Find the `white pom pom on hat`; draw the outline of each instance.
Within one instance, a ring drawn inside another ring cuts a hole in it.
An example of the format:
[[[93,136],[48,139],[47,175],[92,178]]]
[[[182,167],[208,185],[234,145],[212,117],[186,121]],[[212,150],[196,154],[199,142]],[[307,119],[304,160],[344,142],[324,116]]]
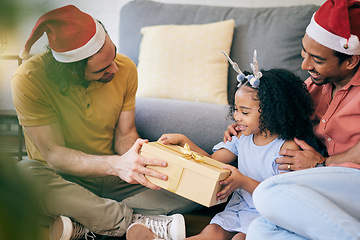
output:
[[[311,21],[306,30],[307,35],[319,43],[331,49],[349,55],[360,55],[360,1],[352,0],[327,0],[312,17]]]
[[[100,50],[105,41],[105,31],[101,24],[88,14],[83,12],[73,5],[69,5],[55,9],[46,13],[39,18],[32,31],[29,38],[26,43],[24,49],[20,50],[19,57],[25,59],[30,58],[30,50],[32,46],[45,32],[49,41],[49,45],[52,51],[54,57],[57,61],[66,63],[79,61],[93,55]]]
[[[26,48],[24,48],[20,50],[19,57],[24,60],[25,60],[31,57],[30,53],[29,52],[24,49]]]

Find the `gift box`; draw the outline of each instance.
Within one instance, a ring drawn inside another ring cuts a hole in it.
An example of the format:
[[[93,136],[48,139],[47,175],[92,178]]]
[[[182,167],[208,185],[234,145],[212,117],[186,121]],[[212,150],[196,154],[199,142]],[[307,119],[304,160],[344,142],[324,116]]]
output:
[[[218,183],[229,176],[230,171],[222,168],[225,164],[213,159],[194,152],[189,149],[187,145],[183,147],[176,145],[165,145],[159,142],[150,142],[143,144],[140,155],[147,158],[153,158],[163,160],[168,163],[167,167],[147,166],[148,167],[165,174],[168,176],[168,180],[166,181],[146,175],[146,178],[152,183],[174,193],[208,207],[225,202],[227,199],[219,201],[216,200],[216,195],[223,187]]]

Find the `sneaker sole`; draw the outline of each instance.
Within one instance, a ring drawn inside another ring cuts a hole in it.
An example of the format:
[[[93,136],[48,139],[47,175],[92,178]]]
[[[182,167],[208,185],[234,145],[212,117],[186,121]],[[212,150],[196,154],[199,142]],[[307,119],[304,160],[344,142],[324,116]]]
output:
[[[73,226],[71,221],[70,218],[63,216],[58,216],[51,225],[50,228],[49,233],[50,231],[50,239],[53,240],[70,240],[72,233]]]
[[[126,239],[129,240],[152,240],[157,239],[157,238],[156,234],[153,233],[151,229],[150,229],[145,225],[141,223],[134,223],[128,227],[126,234]]]
[[[186,238],[186,232],[185,221],[183,215],[179,214],[175,214],[170,216],[173,218],[170,229],[171,236],[173,240],[182,240]]]

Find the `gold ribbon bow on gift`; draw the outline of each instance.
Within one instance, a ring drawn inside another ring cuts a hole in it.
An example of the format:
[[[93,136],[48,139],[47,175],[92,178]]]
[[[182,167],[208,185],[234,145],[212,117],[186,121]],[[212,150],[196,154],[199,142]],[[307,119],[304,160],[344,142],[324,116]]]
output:
[[[184,147],[179,148],[181,149],[181,153],[185,155],[183,156],[188,159],[192,159],[198,162],[202,162],[205,161],[205,158],[201,155],[190,150],[189,144],[185,143]]]

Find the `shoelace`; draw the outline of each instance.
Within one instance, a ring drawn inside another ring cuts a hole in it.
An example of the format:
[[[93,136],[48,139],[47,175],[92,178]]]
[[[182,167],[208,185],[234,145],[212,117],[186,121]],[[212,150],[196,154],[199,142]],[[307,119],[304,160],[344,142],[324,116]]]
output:
[[[167,238],[168,234],[167,230],[167,226],[170,221],[171,220],[159,220],[147,218],[145,220],[145,225],[151,228],[156,235],[160,238]]]
[[[94,240],[96,237],[94,233],[88,230],[88,231],[85,235],[85,240],[88,240],[88,238],[92,240]]]
[[[145,220],[145,225],[151,229],[157,236],[158,238],[169,239],[168,236],[168,223],[172,221],[169,219],[164,219],[162,220],[158,219],[154,219],[150,217],[146,217],[142,216],[141,217],[137,217],[136,220]]]
[[[71,237],[71,239],[80,239],[84,237],[85,237],[86,240],[90,239],[94,240],[96,237],[94,233],[90,231],[82,225],[77,223],[73,223],[73,233]]]

